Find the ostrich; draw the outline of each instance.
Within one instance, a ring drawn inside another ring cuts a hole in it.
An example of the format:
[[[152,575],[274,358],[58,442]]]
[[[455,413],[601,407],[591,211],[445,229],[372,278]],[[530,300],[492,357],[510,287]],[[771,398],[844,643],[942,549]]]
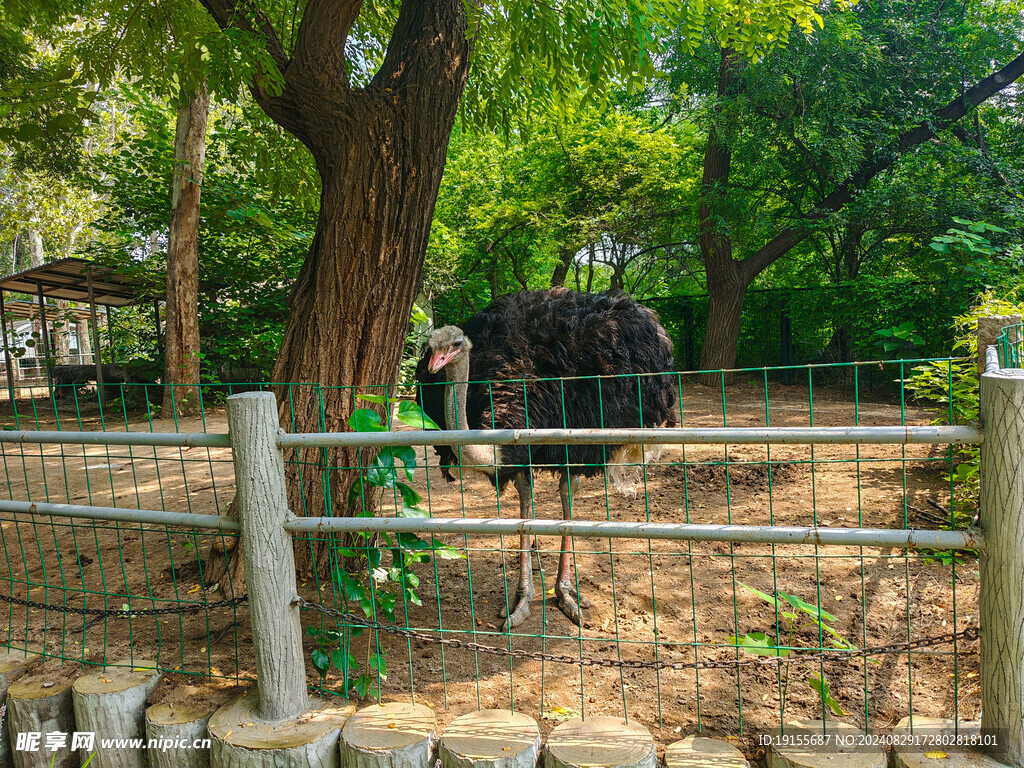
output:
[[[673,377],[650,375],[672,370],[672,343],[655,314],[618,290],[589,295],[558,287],[552,290],[526,291],[502,296],[458,327],[445,325],[432,333],[417,368],[419,400],[425,412],[444,429],[648,427],[671,423],[675,396]],[[488,474],[500,493],[511,481],[518,492],[521,518],[530,517],[534,470],[557,474],[563,519],[570,519],[570,484],[576,490],[579,478],[601,474],[607,465],[609,478],[621,488],[626,484],[627,466],[642,461],[641,446],[599,445],[465,446],[455,449],[435,445],[446,479],[455,480],[448,468],[455,466]],[[520,577],[515,602],[503,612],[505,630],[517,627],[528,617],[534,593],[531,551],[527,535],[520,538]],[[577,625],[588,602],[575,591],[568,537],[563,537],[554,592],[561,611]]]

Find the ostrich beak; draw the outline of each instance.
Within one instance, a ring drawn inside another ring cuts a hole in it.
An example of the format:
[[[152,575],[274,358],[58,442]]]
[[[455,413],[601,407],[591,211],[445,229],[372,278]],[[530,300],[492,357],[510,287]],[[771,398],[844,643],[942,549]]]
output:
[[[434,351],[428,363],[428,371],[433,374],[444,368],[447,364],[459,354],[460,350],[450,347]]]

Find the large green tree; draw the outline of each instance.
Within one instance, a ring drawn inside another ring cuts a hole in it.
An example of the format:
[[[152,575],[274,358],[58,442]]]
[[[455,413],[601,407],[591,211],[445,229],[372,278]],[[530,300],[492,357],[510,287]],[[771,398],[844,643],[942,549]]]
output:
[[[450,134],[460,112],[467,122],[518,132],[535,114],[566,111],[580,104],[599,105],[610,91],[637,89],[653,74],[665,40],[678,31],[689,45],[707,34],[745,56],[758,57],[787,40],[794,23],[809,33],[820,21],[814,0],[740,2],[728,0],[683,5],[635,0],[470,2],[463,0],[395,0],[369,4],[356,0],[201,0],[220,33],[208,32],[206,23],[196,18],[192,44],[179,34],[177,51],[210,59],[248,83],[253,98],[273,121],[295,136],[311,154],[322,184],[316,233],[289,300],[289,314],[274,375],[276,381],[314,384],[294,389],[280,404],[299,430],[341,429],[351,413],[353,398],[344,388],[394,383],[411,307],[416,295]],[[183,0],[128,6],[111,2],[37,4],[14,2],[11,11],[24,17],[87,12],[98,31],[92,56],[82,58],[86,80],[104,80],[119,65],[134,73],[147,71],[146,30],[162,30],[161,11],[173,9],[175,19],[186,19],[193,6]],[[306,479],[304,500],[293,481],[292,508],[309,514],[324,512],[324,499],[343,500],[357,470],[345,469]],[[327,457],[331,467],[356,467],[357,453],[338,450]],[[208,86],[216,93],[229,91],[211,80]]]
[[[744,294],[758,276],[819,231],[842,228],[841,220],[888,170],[927,144],[951,137],[961,121],[1024,75],[1020,5],[1010,2],[984,3],[900,2],[831,9],[823,32],[810,38],[794,37],[791,45],[755,62],[714,40],[695,57],[683,54],[676,75],[694,88],[706,106],[707,141],[704,153],[699,232],[709,295],[708,329],[701,360],[702,369],[733,368]],[[836,241],[840,248],[857,245],[857,224]]]
[[[361,387],[394,381],[423,262],[450,135],[461,107],[470,120],[515,126],[535,111],[562,108],[580,101],[598,102],[609,88],[638,86],[653,72],[660,41],[679,28],[693,41],[706,29],[727,45],[754,56],[786,38],[794,21],[810,31],[818,18],[810,1],[735,3],[725,0],[700,6],[636,2],[467,3],[462,0],[424,0],[364,5],[357,0],[312,0],[304,5],[202,0],[220,28],[248,41],[246,51],[255,63],[252,95],[273,120],[297,137],[311,152],[322,182],[319,217],[313,242],[291,296],[288,321],[275,373],[276,381],[317,383],[324,388],[294,389],[289,403],[281,403],[299,430],[340,429],[351,411],[351,393],[333,387]],[[296,497],[292,508],[319,513],[324,498],[344,499],[353,469],[306,481],[305,504]],[[339,451],[329,459],[332,466],[355,467],[357,456],[353,451]],[[334,492],[328,496],[321,484],[330,480]]]

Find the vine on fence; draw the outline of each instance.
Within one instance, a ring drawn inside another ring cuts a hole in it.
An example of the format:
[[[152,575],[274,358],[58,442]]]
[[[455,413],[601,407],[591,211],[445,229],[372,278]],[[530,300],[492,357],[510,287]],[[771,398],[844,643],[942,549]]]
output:
[[[332,578],[337,594],[342,595],[346,603],[357,605],[367,618],[381,617],[390,622],[396,622],[395,609],[403,604],[423,605],[418,593],[420,581],[414,569],[417,565],[431,563],[431,556],[443,559],[463,558],[462,553],[432,537],[428,542],[413,533],[355,533],[347,545],[334,547]],[[361,501],[359,516],[373,516],[375,503],[379,504],[381,514],[393,513],[396,518],[430,518],[430,512],[421,507],[422,498],[414,488],[399,478],[412,481],[417,464],[416,450],[409,446],[388,446],[381,449],[353,485],[349,494],[349,503]],[[387,676],[385,650],[368,641],[365,666],[348,650],[344,635],[336,630],[309,627],[306,632],[316,643],[310,659],[323,679],[333,665],[341,674],[345,692],[354,691],[361,698],[366,696],[375,674],[382,680]],[[405,424],[417,429],[441,429],[414,402],[402,401],[395,416]],[[385,432],[390,430],[376,410],[356,409],[347,424],[357,432]],[[359,399],[382,405],[390,412],[390,403],[381,395],[361,395]],[[363,627],[351,627],[351,637],[358,637],[363,631]]]

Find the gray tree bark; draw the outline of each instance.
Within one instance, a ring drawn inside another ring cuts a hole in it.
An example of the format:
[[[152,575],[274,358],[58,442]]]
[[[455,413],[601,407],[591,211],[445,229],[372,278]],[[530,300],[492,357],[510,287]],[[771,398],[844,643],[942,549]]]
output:
[[[191,385],[173,388],[174,409],[181,415],[194,414],[199,405],[199,359],[200,344],[198,314],[198,233],[200,213],[200,198],[206,143],[206,132],[210,98],[209,93],[204,86],[197,94],[182,97],[178,107],[175,137],[175,166],[167,259],[166,285],[165,360],[163,384]]]

